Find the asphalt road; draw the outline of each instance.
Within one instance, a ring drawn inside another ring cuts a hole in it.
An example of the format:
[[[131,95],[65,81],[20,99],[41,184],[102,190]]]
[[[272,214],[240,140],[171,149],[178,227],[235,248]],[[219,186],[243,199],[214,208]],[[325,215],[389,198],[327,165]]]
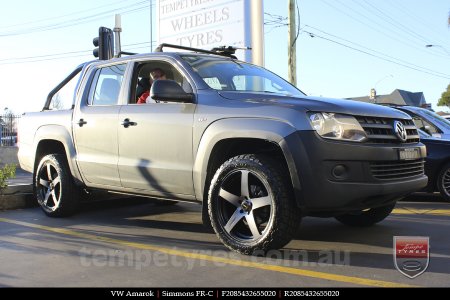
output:
[[[31,287],[98,287],[126,286],[131,287],[307,287],[422,286],[450,286],[450,239],[448,235],[450,224],[450,203],[439,202],[439,197],[424,194],[412,197],[403,202],[399,202],[394,213],[378,225],[368,228],[349,228],[332,219],[304,218],[295,239],[280,251],[274,251],[265,257],[243,256],[229,251],[221,244],[213,233],[209,232],[201,225],[200,206],[186,203],[167,206],[162,206],[152,201],[134,198],[86,204],[80,213],[70,218],[58,219],[48,218],[37,208],[0,212],[0,286]],[[393,261],[393,236],[424,236],[430,238],[430,260],[428,268],[423,274],[411,280],[395,269]]]

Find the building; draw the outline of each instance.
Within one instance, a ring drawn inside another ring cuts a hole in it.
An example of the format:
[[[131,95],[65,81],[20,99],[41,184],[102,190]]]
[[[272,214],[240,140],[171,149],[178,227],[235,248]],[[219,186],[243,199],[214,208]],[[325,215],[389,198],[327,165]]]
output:
[[[405,105],[429,108],[431,109],[431,105],[426,102],[423,92],[411,92],[403,90],[398,89],[394,90],[391,94],[385,95],[377,95],[375,89],[371,89],[370,95],[362,97],[352,97],[346,99],[371,103],[384,104]]]

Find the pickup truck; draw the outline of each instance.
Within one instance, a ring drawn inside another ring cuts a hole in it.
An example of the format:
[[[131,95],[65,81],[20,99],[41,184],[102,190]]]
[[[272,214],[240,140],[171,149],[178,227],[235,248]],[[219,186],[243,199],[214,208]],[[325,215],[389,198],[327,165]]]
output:
[[[397,200],[426,186],[427,178],[424,174],[425,146],[421,143],[415,126],[410,116],[392,108],[346,100],[309,97],[275,74],[261,67],[237,60],[229,53],[204,51],[166,52],[162,51],[84,63],[78,67],[50,93],[42,111],[25,114],[20,123],[20,147],[18,156],[22,168],[34,173],[34,190],[37,201],[47,216],[56,217],[72,215],[80,204],[82,191],[97,190],[163,199],[202,203],[203,221],[211,225],[222,244],[235,251],[246,254],[281,248],[291,240],[303,216],[332,217],[349,226],[370,226],[383,220],[390,214]],[[149,85],[149,74],[156,68],[163,70],[167,79],[152,82],[150,93],[153,103],[137,104],[136,100]]]

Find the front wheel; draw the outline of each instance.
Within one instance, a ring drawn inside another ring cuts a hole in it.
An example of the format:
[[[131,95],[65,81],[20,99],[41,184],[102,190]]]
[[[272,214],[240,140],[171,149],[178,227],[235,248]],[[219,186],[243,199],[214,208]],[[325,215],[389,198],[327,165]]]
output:
[[[65,157],[59,154],[52,154],[43,157],[38,166],[34,180],[36,197],[38,202],[45,214],[51,217],[58,217],[67,216],[73,214],[78,207],[79,202],[78,191],[75,186],[67,163]]]
[[[356,227],[366,227],[371,226],[385,219],[391,213],[395,206],[395,202],[394,204],[390,204],[385,206],[374,208],[358,212],[345,214],[335,217],[337,220],[346,225]]]
[[[266,157],[253,155],[241,155],[232,158],[225,162],[217,171],[213,177],[208,196],[208,211],[211,223],[217,236],[228,248],[243,254],[265,253],[269,250],[281,248],[291,240],[297,229],[301,218],[299,210],[295,204],[290,187],[287,183],[279,164]]]

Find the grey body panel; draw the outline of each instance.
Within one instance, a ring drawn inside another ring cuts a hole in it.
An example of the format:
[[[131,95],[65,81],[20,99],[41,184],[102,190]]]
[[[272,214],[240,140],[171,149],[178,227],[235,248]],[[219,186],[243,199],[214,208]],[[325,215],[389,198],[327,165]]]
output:
[[[74,140],[77,152],[77,159],[79,167],[87,185],[91,183],[108,186],[121,187],[119,173],[117,168],[118,156],[118,147],[117,128],[119,125],[118,115],[120,108],[119,106],[83,106],[75,115],[73,124]],[[82,120],[87,123],[81,126],[76,123]]]
[[[151,195],[151,191],[157,191],[180,194],[193,195],[192,176],[192,163],[193,159],[192,148],[192,127],[195,104],[186,103],[155,103],[143,105],[128,105],[121,108],[119,119],[121,121],[128,119],[137,125],[127,127],[119,126],[118,133],[119,163],[118,163],[122,186],[126,188],[138,189]]]
[[[77,165],[77,153],[72,140],[72,110],[62,110],[58,111],[48,111],[36,113],[30,113],[22,118],[19,126],[20,138],[20,144],[18,156],[21,167],[25,170],[33,173],[37,162],[35,161],[36,151],[40,143],[44,141],[57,141],[63,145],[68,162],[72,175],[77,180],[81,182],[82,178]]]

